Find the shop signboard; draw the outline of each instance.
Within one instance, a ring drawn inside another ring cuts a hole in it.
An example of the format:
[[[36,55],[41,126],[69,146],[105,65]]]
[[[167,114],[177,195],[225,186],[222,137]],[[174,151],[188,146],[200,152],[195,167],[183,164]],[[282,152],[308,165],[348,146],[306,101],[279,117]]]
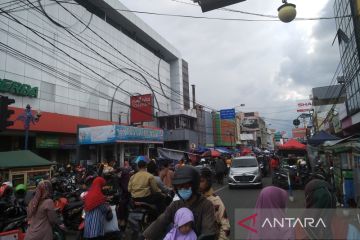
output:
[[[137,127],[127,126],[118,125],[117,127],[116,125],[116,141],[119,142],[131,142],[152,143],[163,143],[164,135],[164,133],[162,129],[141,128]]]
[[[308,112],[312,110],[313,109],[312,104],[310,101],[301,101],[303,102],[298,102],[297,105],[297,112]]]
[[[49,135],[51,136],[37,136],[36,139],[36,148],[59,148],[60,144],[60,140],[58,136],[53,136]]]
[[[130,117],[131,123],[134,123],[149,122],[153,121],[153,95],[151,94],[147,94],[143,95],[131,96],[130,101],[131,108]]]
[[[95,144],[104,143],[127,142],[150,143],[163,143],[164,137],[164,133],[162,129],[141,128],[137,127],[117,125],[109,125],[111,126],[106,126],[83,128],[79,128],[79,144]]]
[[[27,84],[23,84],[19,82],[7,79],[0,79],[0,92],[9,93],[20,96],[36,98],[38,97],[38,87],[33,87]]]
[[[110,125],[106,126],[101,126],[84,128],[80,128],[79,131],[79,144],[91,144],[108,143],[115,142],[116,138],[116,136],[115,125]]]
[[[296,128],[292,129],[292,134],[293,138],[300,139],[304,139],[306,136],[306,128]]]

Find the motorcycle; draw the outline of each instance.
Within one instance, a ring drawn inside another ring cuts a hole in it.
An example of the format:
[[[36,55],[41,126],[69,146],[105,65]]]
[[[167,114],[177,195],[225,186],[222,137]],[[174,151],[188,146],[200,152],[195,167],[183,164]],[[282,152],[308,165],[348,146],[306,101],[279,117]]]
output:
[[[129,208],[128,223],[131,230],[132,231],[131,236],[131,240],[135,240],[142,239],[142,232],[157,218],[158,214],[158,212],[156,206],[145,202],[137,202],[132,199],[131,199]]]

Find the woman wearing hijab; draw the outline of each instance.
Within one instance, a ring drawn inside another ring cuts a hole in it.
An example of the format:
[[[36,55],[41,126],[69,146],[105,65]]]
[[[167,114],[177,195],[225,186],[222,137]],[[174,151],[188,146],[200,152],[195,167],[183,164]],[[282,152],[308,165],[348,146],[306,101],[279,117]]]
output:
[[[196,240],[197,238],[196,234],[195,233],[192,228],[193,222],[194,222],[194,218],[193,214],[190,209],[186,208],[180,208],[180,209],[176,211],[174,219],[174,226],[170,231],[165,237],[164,240]]]
[[[106,198],[102,192],[102,188],[104,187],[106,182],[104,178],[100,177],[96,177],[93,182],[88,192],[84,198],[84,209],[86,212],[85,219],[84,234],[84,238],[96,240],[101,239],[104,235],[104,222],[107,214],[110,208],[106,202]]]
[[[28,206],[27,213],[28,220],[29,224],[29,228],[28,228],[25,236],[25,240],[40,240],[38,239],[47,240],[53,240],[53,225],[61,223],[56,214],[54,204],[51,198],[52,192],[52,186],[50,181],[41,181],[38,185],[36,189],[35,194]]]
[[[286,226],[282,227],[273,228],[267,225],[262,228],[260,224],[264,222],[266,218],[271,219],[271,220],[275,218],[280,220],[285,217],[285,210],[287,203],[288,195],[286,191],[280,188],[272,186],[268,186],[261,191],[256,203],[255,209],[257,214],[257,220],[255,224],[258,233],[251,233],[248,239],[254,240],[255,239],[259,239],[263,240],[268,239],[295,239],[294,233],[292,229]]]
[[[305,193],[306,209],[304,216],[311,218],[317,219],[321,218],[325,223],[326,226],[331,226],[334,219],[333,212],[326,209],[336,208],[336,199],[333,194],[331,185],[327,181],[320,179],[312,179],[305,187],[304,191]],[[320,225],[313,229],[311,228],[304,229],[300,228],[296,228],[296,239],[333,239],[333,236],[340,234],[339,229],[345,228],[339,222],[332,228],[325,228]]]

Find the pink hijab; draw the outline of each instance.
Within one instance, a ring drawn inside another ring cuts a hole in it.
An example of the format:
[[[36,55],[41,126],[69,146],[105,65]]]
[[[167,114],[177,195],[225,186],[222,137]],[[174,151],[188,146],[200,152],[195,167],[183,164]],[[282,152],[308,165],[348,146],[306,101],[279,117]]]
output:
[[[287,227],[281,228],[271,228],[267,225],[263,228],[261,228],[261,225],[264,221],[267,218],[271,219],[275,218],[280,219],[286,217],[285,212],[286,204],[287,206],[288,195],[286,191],[280,188],[272,186],[268,186],[261,191],[256,203],[255,209],[257,214],[257,219],[255,225],[258,232],[256,233],[251,233],[248,238],[252,240],[259,239],[263,240],[268,239],[295,239],[295,234],[293,230]]]
[[[185,235],[181,233],[178,229],[179,227],[184,225],[185,224],[190,222],[194,222],[194,218],[193,214],[190,209],[186,208],[181,208],[175,213],[174,222],[174,226],[170,231],[165,237],[164,240],[194,240],[198,239],[194,231],[192,230],[187,234]]]

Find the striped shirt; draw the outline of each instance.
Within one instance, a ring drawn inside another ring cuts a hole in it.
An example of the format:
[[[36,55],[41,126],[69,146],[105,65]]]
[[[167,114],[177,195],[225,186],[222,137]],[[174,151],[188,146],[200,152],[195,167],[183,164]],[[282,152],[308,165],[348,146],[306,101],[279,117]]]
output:
[[[88,212],[87,211],[85,217],[84,238],[93,238],[101,236],[104,236],[104,228],[105,216],[109,208],[105,205],[103,204]]]

